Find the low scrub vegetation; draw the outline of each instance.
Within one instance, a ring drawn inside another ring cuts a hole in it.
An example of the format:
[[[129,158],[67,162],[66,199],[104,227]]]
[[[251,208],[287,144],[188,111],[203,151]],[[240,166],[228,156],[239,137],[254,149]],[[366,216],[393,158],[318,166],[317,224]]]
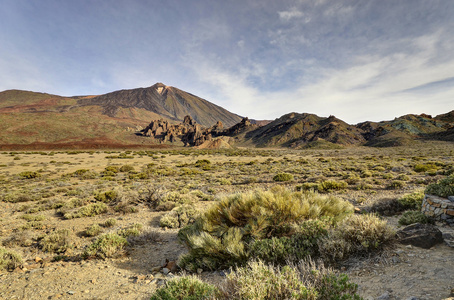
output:
[[[217,299],[221,300],[234,299],[266,300],[279,299],[306,299],[310,300],[323,299],[362,299],[357,293],[358,286],[350,281],[346,274],[337,274],[331,269],[324,267],[322,263],[315,263],[311,261],[301,261],[297,264],[293,264],[289,266],[275,266],[266,264],[259,260],[249,262],[244,266],[233,269],[227,276],[226,281],[218,285],[211,284],[203,282],[193,275],[177,277],[168,281],[166,285],[160,288],[152,295],[150,299]]]
[[[454,175],[451,175],[441,180],[437,183],[430,184],[426,189],[425,192],[427,194],[434,195],[442,197],[454,196]]]
[[[21,256],[17,253],[11,250],[5,249],[7,248],[0,247],[0,270],[6,270],[11,271],[22,264],[23,261]]]
[[[245,264],[248,259],[260,258],[267,262],[278,263],[301,259],[309,255],[322,257],[332,262],[338,259],[345,259],[354,254],[367,253],[378,250],[392,241],[394,233],[385,222],[374,216],[368,215],[362,216],[352,215],[353,208],[350,204],[335,197],[312,193],[292,192],[283,188],[276,188],[269,191],[258,191],[233,195],[222,199],[210,209],[196,219],[195,223],[180,230],[179,237],[188,247],[189,253],[180,258],[180,266],[192,272],[199,268],[211,270]]]

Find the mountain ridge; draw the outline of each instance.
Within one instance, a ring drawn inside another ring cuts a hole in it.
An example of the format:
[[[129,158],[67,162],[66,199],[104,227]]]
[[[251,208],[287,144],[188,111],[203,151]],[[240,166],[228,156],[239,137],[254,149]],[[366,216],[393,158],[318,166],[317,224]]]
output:
[[[94,147],[112,147],[117,148],[121,146],[139,147],[169,146],[181,144],[199,146],[205,142],[216,144],[216,139],[223,136],[228,137],[217,144],[225,145],[227,140],[231,145],[259,147],[287,147],[297,149],[312,147],[336,147],[369,146],[380,147],[408,145],[417,140],[431,140],[454,141],[454,110],[434,117],[426,114],[409,114],[387,121],[374,122],[368,121],[352,125],[334,116],[322,117],[308,113],[289,113],[271,121],[258,121],[241,117],[195,95],[161,83],[156,83],[148,88],[126,89],[100,95],[75,96],[67,97],[44,93],[16,90],[0,91],[0,146],[4,148],[12,145],[19,149],[23,144],[56,148],[61,147],[88,147],[92,143]],[[162,120],[169,123],[164,128],[173,128],[166,138],[156,138],[156,132],[150,135],[138,134],[142,129],[150,126],[152,120]],[[184,123],[188,116],[191,120],[194,133],[199,137],[196,143],[187,143],[188,137],[184,137],[184,143],[177,144],[179,130],[183,130],[177,123]]]

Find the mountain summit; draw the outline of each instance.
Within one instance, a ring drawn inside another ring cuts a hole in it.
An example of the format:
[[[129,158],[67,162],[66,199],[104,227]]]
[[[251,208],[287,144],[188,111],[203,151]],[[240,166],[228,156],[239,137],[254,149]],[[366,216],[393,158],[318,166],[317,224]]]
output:
[[[88,99],[79,99],[78,104],[82,106],[92,106],[94,105],[102,107],[103,114],[107,115],[111,117],[116,117],[121,108],[137,108],[146,110],[157,114],[163,118],[175,121],[183,121],[185,116],[189,115],[198,123],[204,126],[208,127],[220,121],[227,126],[232,126],[241,121],[241,117],[228,111],[225,109],[199,97],[174,87],[164,85],[163,83],[156,83],[150,87],[116,91]]]

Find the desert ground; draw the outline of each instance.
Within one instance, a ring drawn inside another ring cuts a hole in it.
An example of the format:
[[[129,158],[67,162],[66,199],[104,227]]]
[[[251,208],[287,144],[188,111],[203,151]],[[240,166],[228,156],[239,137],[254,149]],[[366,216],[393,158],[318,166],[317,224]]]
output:
[[[177,238],[178,229],[185,225],[171,212],[180,207],[190,210],[190,220],[227,195],[259,189],[267,190],[275,186],[283,186],[290,190],[303,190],[326,182],[339,183],[318,192],[335,196],[354,204],[357,213],[375,211],[397,231],[402,212],[380,210],[380,205],[416,192],[422,193],[427,185],[443,178],[454,169],[454,143],[421,143],[410,147],[379,148],[359,147],[329,150],[247,149],[213,150],[195,150],[183,148],[119,151],[114,150],[7,152],[0,152],[0,247],[16,254],[20,258],[0,271],[0,299],[149,299],[153,292],[169,278],[184,272],[173,265],[188,250]],[[358,257],[335,265],[336,270],[347,274],[352,281],[358,284],[358,294],[366,299],[443,299],[453,296],[454,282],[454,249],[445,243],[426,249],[397,244],[369,257]],[[97,242],[103,235],[116,233],[128,242],[112,251],[99,251]],[[200,269],[197,273],[202,280],[215,283],[224,280],[224,272]],[[435,223],[442,233],[454,235],[454,229],[442,223]],[[276,180],[276,174],[291,174],[284,180]]]

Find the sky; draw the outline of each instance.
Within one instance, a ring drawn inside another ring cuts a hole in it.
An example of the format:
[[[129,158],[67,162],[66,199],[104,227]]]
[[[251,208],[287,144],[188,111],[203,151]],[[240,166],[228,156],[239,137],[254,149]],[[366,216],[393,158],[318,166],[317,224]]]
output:
[[[17,89],[68,96],[102,94],[118,90],[150,86],[158,82],[192,93],[242,116],[272,120],[290,112],[313,113],[323,117],[333,115],[351,124],[367,121],[390,120],[409,113],[437,115],[454,110],[454,1],[446,0],[160,0],[0,0],[0,90]]]

